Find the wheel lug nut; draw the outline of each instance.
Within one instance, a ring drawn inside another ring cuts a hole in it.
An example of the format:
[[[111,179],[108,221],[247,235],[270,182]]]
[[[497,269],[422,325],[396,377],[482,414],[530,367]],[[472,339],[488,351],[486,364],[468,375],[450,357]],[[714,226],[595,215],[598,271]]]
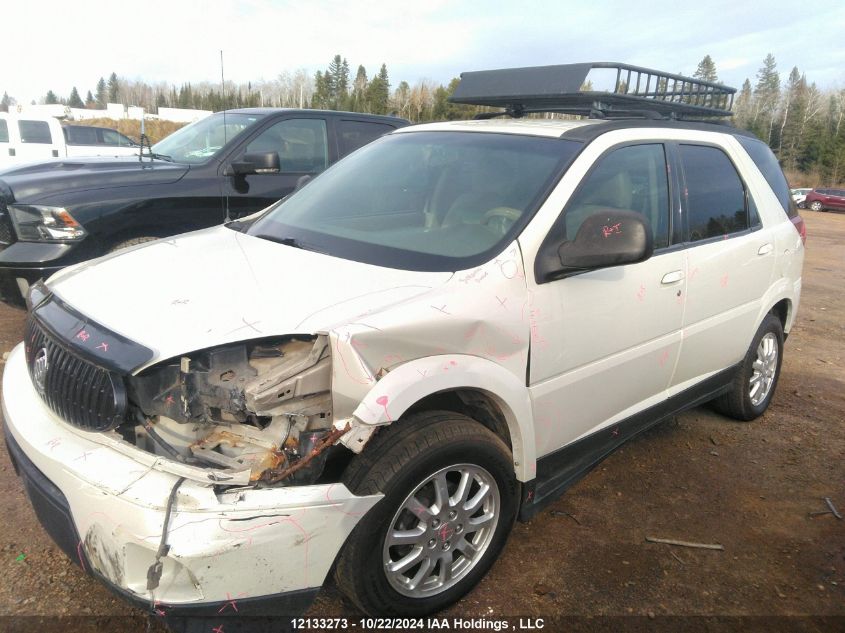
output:
[[[440,525],[440,521],[437,519],[433,519],[431,523],[432,528],[436,528]]]
[[[453,510],[449,512],[449,516],[450,520],[455,519],[457,516],[457,512]]]
[[[462,524],[458,524],[456,527],[456,533],[461,533],[463,530],[463,526]]]
[[[434,548],[436,545],[436,539],[433,538],[428,541],[428,547],[430,548]]]
[[[450,546],[450,541],[445,541],[443,544],[442,549],[445,551],[449,550]]]

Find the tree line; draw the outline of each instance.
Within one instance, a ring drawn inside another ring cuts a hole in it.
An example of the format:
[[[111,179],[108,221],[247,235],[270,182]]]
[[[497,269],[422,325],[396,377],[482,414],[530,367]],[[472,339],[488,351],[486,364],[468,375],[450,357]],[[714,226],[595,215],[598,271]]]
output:
[[[79,108],[103,109],[108,102],[138,105],[153,113],[160,107],[190,108],[216,111],[238,107],[281,107],[314,108],[398,115],[414,122],[470,118],[485,108],[453,104],[448,101],[459,81],[457,77],[444,85],[423,78],[413,85],[401,80],[394,88],[385,63],[371,77],[363,65],[357,67],[353,78],[348,60],[339,54],[334,56],[326,68],[311,75],[304,70],[282,72],[274,80],[242,83],[227,82],[223,85],[207,82],[185,83],[180,86],[123,78],[112,72],[108,78],[100,77],[93,91],[88,90],[84,101],[75,86],[67,98],[61,97],[49,89],[41,103],[60,103]],[[773,149],[794,185],[831,185],[845,181],[845,89],[821,90],[794,66],[783,81],[773,56],[768,54],[753,81],[747,77],[735,98],[733,122],[738,127],[752,131]],[[716,64],[708,54],[699,63],[692,76],[712,82],[719,82]],[[0,106],[0,111],[6,111],[17,102],[4,92]]]

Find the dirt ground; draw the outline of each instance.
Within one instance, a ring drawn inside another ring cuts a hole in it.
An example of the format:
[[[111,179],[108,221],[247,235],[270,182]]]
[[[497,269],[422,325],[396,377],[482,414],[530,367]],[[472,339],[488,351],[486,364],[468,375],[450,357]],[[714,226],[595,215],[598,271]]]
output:
[[[762,419],[750,424],[734,423],[705,408],[697,408],[661,425],[619,450],[529,524],[516,524],[503,555],[480,585],[442,617],[503,616],[565,617],[566,630],[586,630],[591,622],[601,629],[649,630],[663,621],[665,630],[689,630],[722,617],[729,630],[747,630],[751,622],[766,630],[845,631],[845,523],[826,511],[825,496],[845,515],[845,243],[845,214],[803,212],[808,231],[802,302],[796,324],[786,344],[782,374],[774,402]],[[21,630],[38,620],[7,616],[136,616],[90,627],[90,618],[51,621],[30,630],[86,630],[145,631],[145,619],[66,559],[39,525],[3,449],[0,466],[0,630]],[[360,616],[329,582],[308,614],[313,617]],[[24,313],[0,305],[0,351],[10,350],[22,337]],[[683,548],[646,542],[647,536],[722,544],[724,551]]]

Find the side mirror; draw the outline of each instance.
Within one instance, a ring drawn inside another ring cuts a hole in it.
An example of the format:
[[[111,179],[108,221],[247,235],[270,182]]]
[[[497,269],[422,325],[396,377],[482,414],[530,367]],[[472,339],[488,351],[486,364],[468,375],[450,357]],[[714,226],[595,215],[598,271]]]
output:
[[[252,174],[272,174],[280,172],[280,160],[277,152],[258,152],[254,153],[247,153],[240,157],[240,159],[231,163],[224,171],[224,175],[231,176],[244,176]]]
[[[633,211],[615,210],[606,210],[593,213],[585,218],[573,240],[565,240],[557,245],[558,262],[554,262],[550,252],[540,276],[543,281],[567,276],[575,273],[644,261],[651,257],[653,250],[653,236],[649,220],[644,216]]]

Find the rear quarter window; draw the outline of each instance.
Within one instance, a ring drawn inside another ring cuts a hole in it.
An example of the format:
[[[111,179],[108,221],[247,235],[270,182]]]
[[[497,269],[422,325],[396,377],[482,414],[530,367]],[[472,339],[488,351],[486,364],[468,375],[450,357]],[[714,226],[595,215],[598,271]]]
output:
[[[737,140],[741,144],[762,174],[768,184],[779,200],[784,210],[790,218],[797,216],[798,212],[790,194],[790,190],[777,159],[767,145],[758,139],[742,136],[736,136]]]
[[[338,124],[339,132],[340,147],[342,155],[348,154],[360,148],[383,135],[388,133],[394,131],[394,127],[383,123],[348,120],[340,120]]]
[[[9,142],[9,138],[7,121],[4,119],[0,119],[0,142],[7,143]]]

